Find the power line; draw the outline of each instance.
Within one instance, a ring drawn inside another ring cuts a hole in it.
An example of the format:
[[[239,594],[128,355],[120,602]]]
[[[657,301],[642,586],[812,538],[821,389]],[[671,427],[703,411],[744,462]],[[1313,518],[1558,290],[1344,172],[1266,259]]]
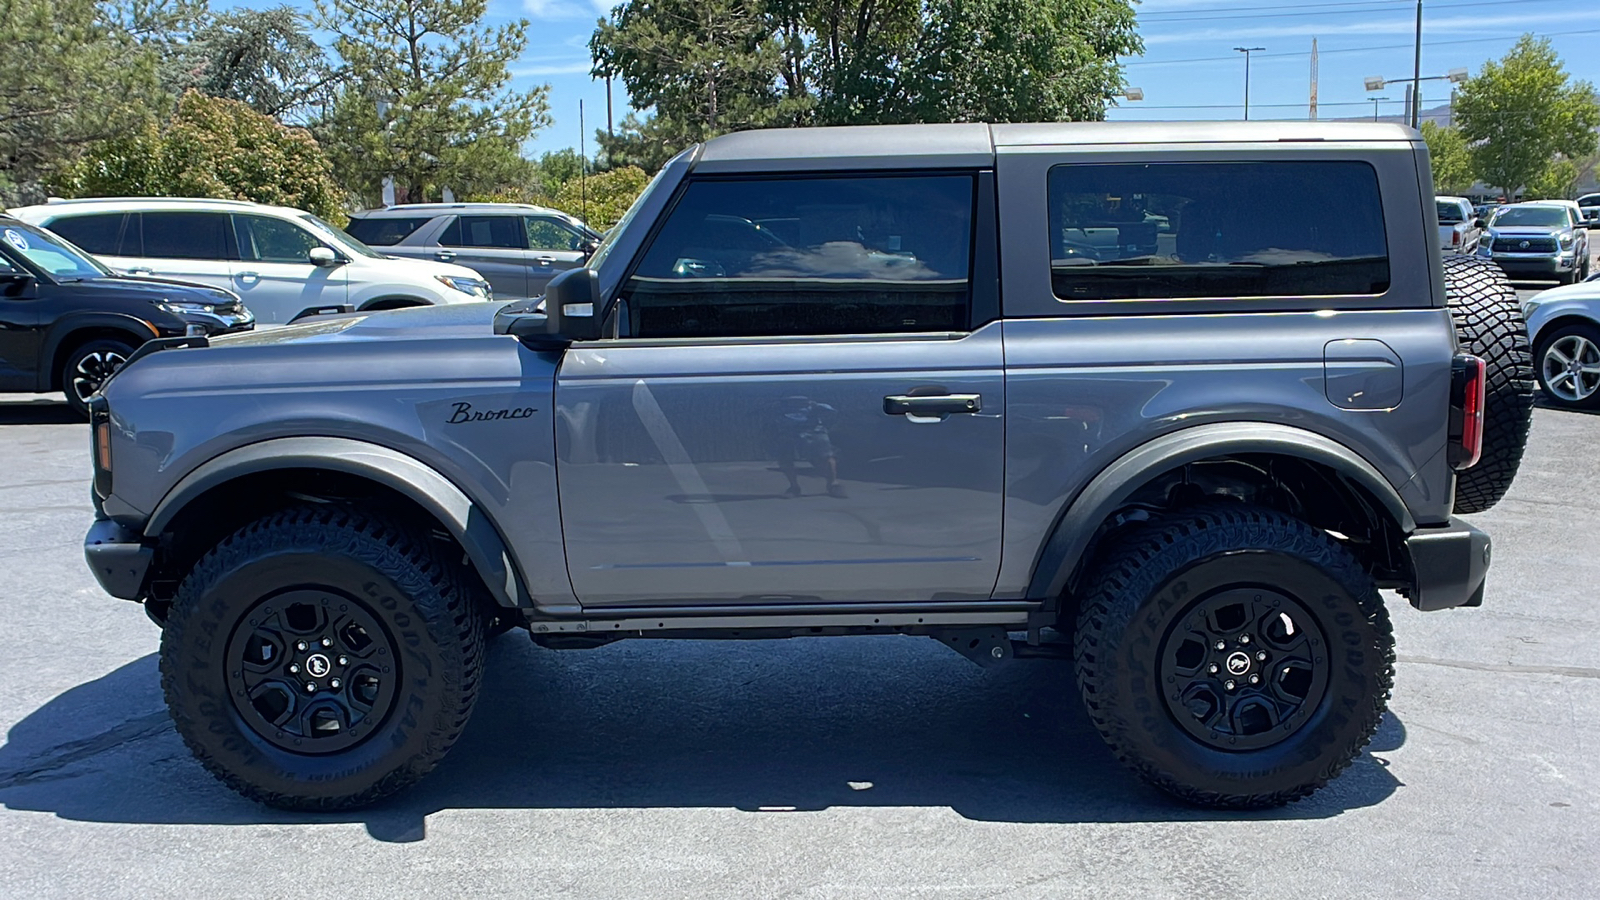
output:
[[[1141,59],[1124,62],[1123,66],[1158,65],[1170,65],[1205,62],[1236,61],[1236,57],[1216,57],[1210,57],[1169,60],[1149,60]],[[1447,41],[1425,41],[1423,47],[1436,47],[1518,40],[1522,34],[1505,36]],[[1413,43],[1404,44],[1325,50],[1319,51],[1323,56],[1339,53],[1363,53],[1399,49],[1413,49]],[[1535,37],[1557,38],[1593,34],[1600,34],[1600,29],[1565,31],[1559,34],[1534,34]],[[1263,53],[1258,58],[1267,59],[1309,57],[1309,51],[1303,52]]]
[[[1282,6],[1258,7],[1220,7],[1204,10],[1176,10],[1164,13],[1158,12],[1138,14],[1139,21],[1151,24],[1255,18],[1269,18],[1313,16],[1357,15],[1392,12],[1410,12],[1413,6],[1405,0],[1365,0],[1362,9],[1339,8],[1316,11],[1317,5],[1297,5],[1287,12],[1273,12],[1286,8]],[[1534,3],[1557,3],[1563,0],[1478,0],[1472,2],[1437,4],[1428,7],[1429,11],[1488,6],[1501,7]],[[1211,12],[1233,13],[1256,11],[1249,15],[1210,15]],[[1329,4],[1329,6],[1345,7],[1355,4]],[[1383,7],[1389,8],[1369,8],[1366,4]]]

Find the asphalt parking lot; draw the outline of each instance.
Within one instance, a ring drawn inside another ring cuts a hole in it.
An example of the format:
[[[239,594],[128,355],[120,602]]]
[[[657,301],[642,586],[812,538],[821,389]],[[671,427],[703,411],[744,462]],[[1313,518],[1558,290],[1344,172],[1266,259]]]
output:
[[[1539,408],[1525,463],[1509,498],[1474,520],[1497,540],[1487,599],[1482,609],[1423,614],[1390,597],[1400,657],[1391,711],[1368,751],[1329,789],[1280,811],[1226,815],[1179,806],[1139,784],[1112,760],[1082,713],[1068,663],[1028,660],[984,671],[926,639],[892,637],[739,643],[636,641],[588,651],[547,652],[512,634],[492,647],[489,678],[466,737],[419,788],[369,810],[339,815],[284,814],[242,800],[205,775],[176,738],[161,701],[156,668],[157,630],[135,605],[105,597],[82,564],[81,539],[89,520],[87,428],[46,397],[0,402],[0,842],[0,897],[254,897],[551,896],[592,898],[1117,897],[1588,897],[1600,895],[1600,616],[1592,591],[1599,582],[1600,417]]]

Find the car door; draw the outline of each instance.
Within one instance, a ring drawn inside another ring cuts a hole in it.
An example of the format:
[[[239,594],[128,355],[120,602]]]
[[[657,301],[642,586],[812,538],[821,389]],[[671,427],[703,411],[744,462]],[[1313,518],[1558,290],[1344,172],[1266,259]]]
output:
[[[998,322],[988,322],[996,293],[993,260],[972,251],[975,174],[699,179],[690,183],[622,289],[615,338],[572,346],[560,365],[556,393],[558,479],[570,581],[585,607],[970,602],[988,601],[998,569],[1002,507],[1004,384]],[[755,221],[781,213],[798,218],[791,243],[764,235]]]
[[[190,281],[231,290],[234,252],[228,213],[206,211],[147,211],[130,215],[122,247],[127,273],[152,275]]]
[[[39,284],[22,265],[9,259],[5,251],[0,250],[0,391],[34,391],[39,384],[38,355],[40,339]],[[0,238],[10,241],[12,236],[0,225]]]
[[[310,250],[328,246],[322,239],[296,223],[278,217],[250,214],[234,214],[232,219],[239,260],[235,267],[231,287],[262,324],[284,324],[306,309],[343,304],[347,296],[347,276],[343,265],[321,267],[309,261]]]
[[[588,256],[582,247],[589,237],[570,225],[552,216],[524,216],[528,244],[527,263],[527,290],[530,297],[542,294],[549,280],[560,273],[582,265]]]
[[[490,282],[495,299],[528,297],[526,266],[526,234],[520,216],[506,213],[459,215],[440,234],[435,259],[471,267]]]

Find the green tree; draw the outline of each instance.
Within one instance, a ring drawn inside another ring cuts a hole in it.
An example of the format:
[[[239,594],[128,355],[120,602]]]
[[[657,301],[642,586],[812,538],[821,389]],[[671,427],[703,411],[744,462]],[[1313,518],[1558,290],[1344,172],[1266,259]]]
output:
[[[1541,172],[1527,182],[1523,196],[1525,200],[1546,199],[1572,199],[1580,175],[1578,165],[1572,160],[1563,157],[1554,160]]]
[[[564,183],[556,192],[548,205],[584,220],[593,228],[602,232],[614,226],[649,182],[649,175],[637,167],[625,166],[580,179],[575,178]]]
[[[62,166],[70,165],[89,144],[138,129],[155,120],[162,106],[158,75],[158,55],[141,47],[130,33],[113,26],[106,16],[111,7],[101,7],[92,0],[0,0],[0,101],[0,202],[12,204],[43,200],[45,181]]]
[[[1548,40],[1525,34],[1502,60],[1486,62],[1478,75],[1460,87],[1455,106],[1455,117],[1463,137],[1472,147],[1473,168],[1487,184],[1502,188],[1507,197],[1514,197],[1519,188],[1540,182],[1559,156],[1577,160],[1595,151],[1600,123],[1600,107],[1593,86],[1586,82],[1572,82]]]
[[[1441,195],[1462,195],[1470,189],[1475,179],[1472,169],[1471,150],[1458,128],[1441,126],[1431,120],[1421,122],[1421,133],[1429,150],[1435,193]]]
[[[436,197],[446,186],[461,194],[484,193],[529,182],[533,165],[520,154],[523,142],[549,123],[546,86],[521,92],[510,89],[509,65],[526,47],[526,19],[492,27],[482,23],[487,0],[318,0],[318,26],[340,34],[333,45],[342,86],[331,108],[313,127],[346,184],[368,202],[377,201],[384,176],[392,175],[402,198],[413,201]]]
[[[706,0],[660,0],[617,7],[590,40],[595,74],[622,78],[637,108],[655,110],[648,121],[626,120],[621,134],[599,138],[607,158],[654,168],[683,146],[723,132],[766,126],[922,122],[1098,119],[1124,84],[1119,58],[1142,50],[1129,0]]]
[[[53,185],[63,196],[174,196],[237,199],[301,208],[342,221],[343,193],[333,178],[331,164],[307,130],[284,126],[240,102],[189,91],[180,99],[176,113],[162,129],[150,123],[115,138],[97,143]]]
[[[241,8],[210,16],[194,33],[169,65],[182,74],[172,78],[183,89],[194,88],[213,96],[242,101],[263,114],[282,120],[300,119],[315,106],[332,100],[331,86],[337,79],[322,48],[311,38],[308,18],[290,6],[258,10]]]

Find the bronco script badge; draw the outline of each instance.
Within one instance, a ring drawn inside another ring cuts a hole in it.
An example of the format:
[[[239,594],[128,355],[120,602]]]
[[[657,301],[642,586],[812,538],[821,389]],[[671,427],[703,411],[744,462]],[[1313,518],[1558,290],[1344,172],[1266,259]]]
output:
[[[531,407],[475,410],[469,402],[454,402],[452,415],[448,418],[446,424],[457,424],[469,422],[531,418],[539,410]]]

